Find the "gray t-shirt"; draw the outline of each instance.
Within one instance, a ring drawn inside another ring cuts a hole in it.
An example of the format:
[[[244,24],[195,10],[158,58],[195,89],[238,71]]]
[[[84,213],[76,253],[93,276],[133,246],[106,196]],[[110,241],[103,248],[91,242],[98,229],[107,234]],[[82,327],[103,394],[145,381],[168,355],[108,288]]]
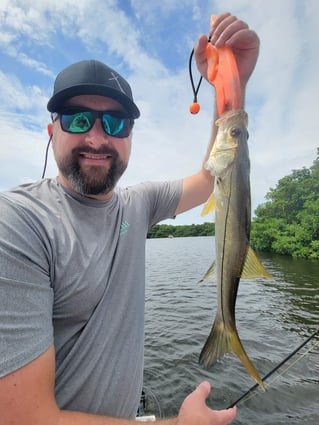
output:
[[[140,398],[143,376],[145,274],[145,241],[148,229],[155,223],[173,216],[181,195],[182,182],[145,183],[124,189],[116,189],[110,201],[99,201],[81,196],[64,188],[56,179],[45,179],[36,183],[23,185],[0,195],[0,376],[4,376],[33,360],[54,344],[56,353],[56,397],[59,408],[120,417],[134,417]]]

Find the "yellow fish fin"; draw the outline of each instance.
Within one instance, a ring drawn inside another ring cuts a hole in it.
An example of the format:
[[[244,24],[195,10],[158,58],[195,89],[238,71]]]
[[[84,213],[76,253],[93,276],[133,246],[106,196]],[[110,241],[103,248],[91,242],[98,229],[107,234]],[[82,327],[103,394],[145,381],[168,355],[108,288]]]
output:
[[[252,279],[261,277],[269,279],[272,279],[272,276],[269,274],[261,263],[253,249],[249,246],[247,252],[247,254],[245,262],[241,276],[241,278],[246,279]]]
[[[208,213],[212,212],[215,208],[215,198],[213,193],[212,193],[206,202],[201,212],[201,215],[202,217],[207,215]]]
[[[237,333],[237,331],[234,331],[230,333],[230,340],[231,340],[230,344],[234,352],[239,358],[246,369],[252,378],[258,383],[262,390],[265,390],[265,387],[261,378],[254,366],[250,360],[244,349]]]
[[[254,366],[247,355],[243,347],[234,324],[226,324],[220,315],[217,315],[210,334],[202,350],[199,358],[199,362],[204,369],[208,370],[227,353],[234,352],[239,358],[246,369],[263,390],[265,388],[262,380]]]
[[[198,281],[198,283],[202,283],[207,280],[215,274],[216,270],[216,264],[214,260],[213,262],[202,278]]]

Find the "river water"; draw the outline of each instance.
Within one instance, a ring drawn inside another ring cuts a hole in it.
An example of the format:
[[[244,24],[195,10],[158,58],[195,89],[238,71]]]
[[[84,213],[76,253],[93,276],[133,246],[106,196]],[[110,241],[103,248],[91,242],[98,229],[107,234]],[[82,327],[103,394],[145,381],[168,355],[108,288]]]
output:
[[[182,401],[202,380],[208,380],[214,388],[206,404],[217,409],[226,408],[255,384],[235,355],[227,355],[209,371],[203,370],[198,364],[198,357],[210,331],[216,310],[216,285],[214,281],[198,284],[198,280],[203,276],[214,257],[214,237],[197,237],[193,238],[158,239],[147,240],[146,250],[147,260],[146,266],[145,361],[144,383],[146,402],[145,414],[153,413],[158,417],[169,417],[177,414]],[[264,254],[260,257],[266,269],[274,276],[272,280],[244,280],[240,282],[236,306],[236,321],[239,334],[246,351],[262,378],[285,358],[319,327],[319,261],[294,260],[286,257]],[[264,393],[259,390],[252,393],[249,399],[238,405],[238,415],[234,424],[250,424],[267,425],[296,424],[319,425],[319,338],[316,337],[265,382],[267,389]],[[310,347],[312,351],[305,354]]]

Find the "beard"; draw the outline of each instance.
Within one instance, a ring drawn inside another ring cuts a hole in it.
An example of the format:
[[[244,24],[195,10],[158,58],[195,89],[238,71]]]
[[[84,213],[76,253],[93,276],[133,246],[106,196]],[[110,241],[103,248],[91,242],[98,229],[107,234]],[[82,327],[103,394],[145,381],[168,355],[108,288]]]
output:
[[[91,195],[104,195],[113,190],[121,176],[127,168],[127,164],[120,159],[117,151],[109,148],[103,147],[97,150],[86,146],[74,148],[69,154],[61,159],[56,159],[58,167],[63,176],[68,180],[74,191],[86,196]],[[79,160],[81,152],[96,154],[107,154],[112,156],[111,160],[111,165],[107,169],[101,166],[92,166],[86,169],[82,168]]]

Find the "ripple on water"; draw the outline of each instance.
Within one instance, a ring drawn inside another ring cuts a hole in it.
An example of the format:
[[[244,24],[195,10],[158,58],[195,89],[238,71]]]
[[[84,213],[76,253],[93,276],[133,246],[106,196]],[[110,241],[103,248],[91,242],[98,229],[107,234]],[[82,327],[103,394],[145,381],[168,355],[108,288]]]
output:
[[[208,380],[214,389],[208,399],[208,404],[215,408],[225,408],[253,386],[254,382],[235,355],[227,355],[209,371],[203,370],[198,364],[198,356],[210,331],[216,310],[216,284],[211,281],[201,285],[197,283],[211,263],[214,253],[213,238],[201,237],[152,240],[147,240],[147,261],[146,276],[147,280],[145,324],[145,375],[144,380],[149,409],[160,417],[158,403],[163,417],[176,415],[183,400],[201,381]],[[303,260],[298,268],[298,261],[263,255],[262,260],[274,279],[270,281],[258,280],[240,282],[236,307],[236,317],[239,334],[247,353],[262,377],[286,357],[318,327],[319,291],[317,280],[318,263],[306,264]],[[319,425],[319,352],[318,347],[281,376],[282,368],[269,379],[270,385],[265,394],[258,391],[249,399],[239,406],[238,415],[235,424],[281,425],[296,424]]]

